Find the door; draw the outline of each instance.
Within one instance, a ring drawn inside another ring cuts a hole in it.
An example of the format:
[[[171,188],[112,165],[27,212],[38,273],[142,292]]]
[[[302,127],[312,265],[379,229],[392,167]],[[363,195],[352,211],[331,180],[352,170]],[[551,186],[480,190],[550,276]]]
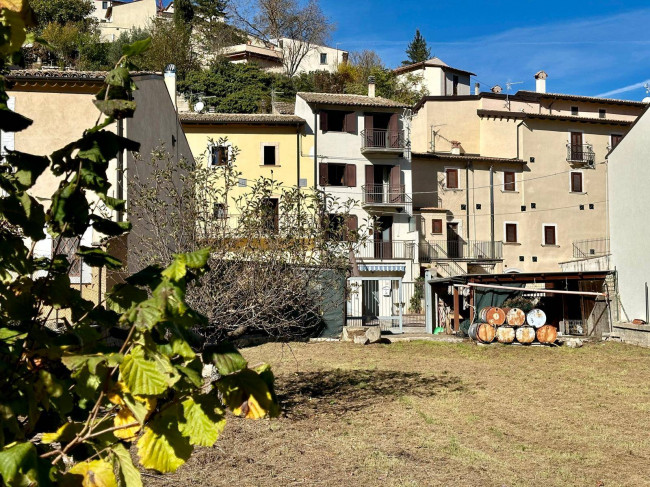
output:
[[[377,259],[388,260],[392,259],[392,216],[383,216],[378,218],[374,232],[374,257]]]
[[[460,237],[458,231],[458,223],[450,222],[452,223],[447,223],[447,254],[449,258],[461,258]]]
[[[362,280],[362,320],[363,324],[376,320],[379,314],[379,280]]]
[[[401,173],[400,166],[390,166],[389,183],[390,203],[404,203],[404,192],[401,185]]]
[[[583,150],[582,133],[578,132],[571,132],[571,160],[578,161],[583,161]]]

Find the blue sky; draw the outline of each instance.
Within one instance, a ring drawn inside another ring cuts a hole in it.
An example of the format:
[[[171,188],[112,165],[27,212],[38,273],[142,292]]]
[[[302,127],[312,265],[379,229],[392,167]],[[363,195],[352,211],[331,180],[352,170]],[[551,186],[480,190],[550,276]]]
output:
[[[534,90],[534,73],[543,68],[548,74],[547,91],[640,100],[645,96],[644,82],[650,82],[650,6],[647,1],[533,1],[447,2],[404,0],[390,2],[386,0],[363,1],[337,0],[321,0],[321,6],[337,26],[330,44],[349,51],[367,49],[374,49],[389,67],[397,67],[405,57],[404,52],[418,27],[435,55],[452,66],[475,72],[485,91],[495,84],[505,86],[505,82],[524,82],[513,86],[513,91],[520,89]]]

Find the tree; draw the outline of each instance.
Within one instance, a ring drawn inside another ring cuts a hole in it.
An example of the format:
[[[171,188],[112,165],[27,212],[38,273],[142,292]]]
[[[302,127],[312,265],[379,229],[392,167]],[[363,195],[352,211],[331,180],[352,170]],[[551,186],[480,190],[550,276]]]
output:
[[[140,69],[162,71],[170,62],[176,66],[178,75],[182,78],[187,72],[200,68],[197,56],[193,48],[191,28],[190,30],[173,22],[169,22],[162,18],[153,20],[150,30],[151,40],[151,48],[135,61]]]
[[[38,27],[43,28],[50,23],[55,23],[62,26],[71,23],[80,23],[87,24],[89,20],[89,16],[94,12],[95,8],[93,0],[31,0],[30,4],[34,12],[35,19]]]
[[[363,224],[358,232],[347,225],[356,203],[352,201],[341,202],[329,195],[297,188],[287,188],[268,178],[250,181],[244,193],[236,192],[241,175],[236,166],[237,148],[233,147],[229,156],[231,164],[214,169],[201,160],[196,164],[174,164],[164,150],[153,153],[148,166],[153,168],[153,185],[143,184],[136,174],[134,196],[135,215],[144,230],[138,238],[142,245],[140,258],[151,263],[165,262],[176,248],[186,252],[209,244],[211,249],[210,268],[196,284],[187,288],[188,301],[208,317],[208,323],[195,329],[207,343],[254,334],[285,340],[312,336],[323,327],[323,312],[344,305],[344,284],[350,252],[366,242],[368,231]],[[227,140],[214,141],[216,146],[224,146]],[[268,204],[273,199],[278,202],[276,206]]]
[[[181,27],[182,26],[190,27],[195,14],[192,0],[175,0],[174,5],[174,20],[177,26]]]
[[[409,65],[425,61],[431,58],[431,49],[427,46],[427,42],[417,29],[414,38],[409,44],[406,50],[407,58],[408,59],[402,62],[403,65]]]
[[[240,23],[244,29],[260,37],[267,42],[279,47],[282,57],[282,61],[286,74],[291,77],[295,75],[301,63],[307,54],[314,50],[317,45],[322,45],[326,43],[334,27],[330,20],[325,16],[317,0],[309,0],[306,5],[300,6],[296,0],[256,0],[252,9],[246,10],[241,4],[232,6],[233,18]]]
[[[71,265],[80,260],[103,271],[121,269],[121,262],[106,251],[106,241],[125,234],[131,225],[106,218],[107,211],[124,210],[126,202],[110,197],[109,164],[120,151],[138,151],[139,144],[113,133],[114,122],[132,116],[135,107],[129,57],[143,52],[150,45],[148,40],[124,47],[124,55],[106,77],[106,83],[94,102],[104,116],[79,139],[45,157],[9,150],[4,163],[13,169],[0,175],[0,186],[6,194],[0,198],[0,424],[0,484],[5,485],[83,485],[135,487],[143,485],[128,449],[135,444],[141,466],[163,472],[173,471],[185,462],[196,445],[213,446],[224,426],[226,407],[236,415],[255,419],[279,413],[269,366],[251,368],[235,348],[224,343],[204,348],[191,329],[206,319],[186,303],[186,288],[205,272],[210,250],[204,248],[191,253],[176,254],[168,268],[151,266],[130,277],[107,293],[106,303],[88,302],[70,282]],[[28,38],[25,26],[30,14],[27,2],[12,0],[12,9],[0,8],[0,130],[19,133],[34,122],[8,108],[6,73]],[[59,178],[47,210],[29,192],[46,170]],[[67,244],[77,242],[90,227],[107,237],[99,247],[79,247],[75,255],[68,255]],[[53,257],[43,259],[35,255],[36,245],[45,238],[45,230],[54,237]],[[212,364],[218,373],[204,381],[201,376],[204,364]],[[56,308],[69,316],[60,323],[50,319]]]

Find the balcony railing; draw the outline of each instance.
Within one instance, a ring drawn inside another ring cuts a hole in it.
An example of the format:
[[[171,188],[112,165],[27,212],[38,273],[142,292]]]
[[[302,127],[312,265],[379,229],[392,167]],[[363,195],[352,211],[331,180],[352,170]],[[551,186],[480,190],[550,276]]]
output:
[[[361,148],[362,152],[400,152],[405,150],[406,146],[405,139],[402,131],[398,131],[381,129],[367,129],[361,131],[362,146]]]
[[[355,252],[356,257],[364,259],[378,259],[382,260],[405,259],[415,260],[417,249],[415,241],[399,241],[393,240],[391,241],[374,241],[366,243],[366,245],[358,248]]]
[[[503,256],[503,244],[499,241],[472,241],[450,240],[421,242],[419,245],[419,256],[420,262],[431,262],[439,260],[489,261],[502,260]]]
[[[598,239],[591,239],[575,241],[573,243],[573,258],[579,259],[604,256],[610,253],[610,238],[600,238]]]
[[[595,162],[595,154],[591,145],[587,144],[578,145],[572,144],[567,144],[567,161],[569,162],[587,164],[592,166]]]
[[[380,205],[381,206],[389,206],[398,207],[410,205],[412,200],[405,192],[405,185],[376,184],[362,186],[363,197],[362,201],[363,205],[372,206]]]

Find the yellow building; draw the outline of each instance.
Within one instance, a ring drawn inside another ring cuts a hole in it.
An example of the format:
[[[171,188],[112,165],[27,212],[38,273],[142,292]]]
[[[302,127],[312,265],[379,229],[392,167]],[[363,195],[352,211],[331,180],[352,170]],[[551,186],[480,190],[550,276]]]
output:
[[[315,187],[315,167],[313,153],[313,137],[305,132],[305,120],[294,115],[272,114],[257,114],[181,113],[179,116],[195,161],[204,167],[210,167],[216,170],[224,166],[232,166],[235,171],[239,173],[235,186],[229,191],[229,201],[214,202],[219,206],[215,207],[215,213],[219,212],[223,215],[234,216],[235,201],[250,192],[252,185],[261,178],[273,179],[278,185],[280,190],[298,187],[309,191]],[[279,194],[275,194],[270,198],[277,211]]]

